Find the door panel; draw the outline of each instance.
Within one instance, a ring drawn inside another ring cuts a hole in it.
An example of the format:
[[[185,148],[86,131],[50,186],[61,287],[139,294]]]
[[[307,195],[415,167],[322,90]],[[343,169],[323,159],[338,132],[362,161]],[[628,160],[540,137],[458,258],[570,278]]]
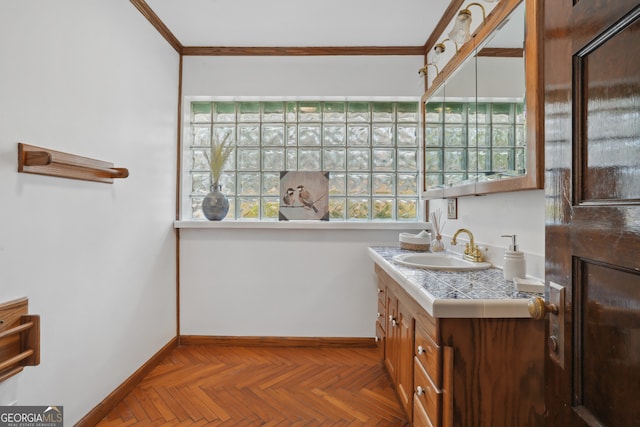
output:
[[[547,295],[549,299],[552,282],[564,288],[564,302],[558,311],[564,318],[564,326],[561,346],[547,345],[545,366],[547,426],[640,426],[640,410],[636,402],[640,392],[640,0],[544,0],[545,119],[546,269]]]
[[[578,106],[584,114],[580,115],[577,130],[586,131],[584,136],[579,135],[576,142],[585,146],[579,148],[579,152],[585,153],[580,166],[580,175],[583,181],[578,190],[579,203],[602,203],[621,202],[640,200],[640,186],[632,184],[640,182],[640,170],[637,166],[638,159],[633,157],[640,148],[638,108],[640,104],[640,59],[637,55],[629,58],[628,47],[634,45],[640,38],[640,20],[632,15],[618,23],[623,29],[616,28],[612,29],[583,48],[576,56],[577,69],[574,71],[578,80],[576,91]]]
[[[580,343],[575,350],[582,353],[574,355],[576,373],[573,389],[577,391],[575,406],[579,407],[584,418],[598,420],[602,425],[613,426],[630,426],[639,425],[640,417],[640,405],[637,405],[638,385],[640,374],[640,301],[638,295],[640,288],[640,276],[638,272],[626,271],[606,265],[601,265],[585,260],[580,260],[576,277],[580,284],[577,288],[577,317],[583,321],[577,321],[576,341]],[[636,404],[630,404],[630,399],[636,400]]]

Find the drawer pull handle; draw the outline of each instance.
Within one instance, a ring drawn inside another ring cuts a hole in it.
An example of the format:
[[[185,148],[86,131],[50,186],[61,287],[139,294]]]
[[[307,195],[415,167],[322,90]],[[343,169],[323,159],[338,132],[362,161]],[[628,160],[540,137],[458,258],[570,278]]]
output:
[[[423,395],[425,391],[423,388],[424,387],[418,386],[416,389],[416,394],[419,396]]]
[[[418,346],[417,351],[417,352],[419,355],[426,354],[431,354],[432,350],[432,348],[430,347],[426,347]]]

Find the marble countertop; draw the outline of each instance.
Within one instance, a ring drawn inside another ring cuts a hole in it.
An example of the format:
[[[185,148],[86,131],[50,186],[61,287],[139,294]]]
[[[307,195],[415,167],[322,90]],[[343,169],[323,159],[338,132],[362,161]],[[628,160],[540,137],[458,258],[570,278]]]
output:
[[[513,282],[504,279],[502,270],[494,267],[482,270],[450,272],[408,267],[392,261],[394,255],[410,252],[396,247],[375,246],[368,249],[370,258],[396,281],[432,316],[438,318],[530,318],[527,305],[530,298],[539,294],[518,291]]]

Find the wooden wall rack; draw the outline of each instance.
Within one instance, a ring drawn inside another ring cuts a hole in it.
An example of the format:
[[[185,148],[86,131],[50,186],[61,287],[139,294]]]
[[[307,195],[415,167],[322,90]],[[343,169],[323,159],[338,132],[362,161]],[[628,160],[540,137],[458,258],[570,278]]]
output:
[[[34,146],[22,143],[18,143],[18,172],[29,173],[108,183],[113,183],[113,178],[125,178],[130,174],[126,168],[117,168],[111,163],[44,148]]]
[[[0,382],[22,371],[25,366],[34,366],[40,364],[40,320],[39,315],[28,315],[28,299],[26,297],[0,304]]]

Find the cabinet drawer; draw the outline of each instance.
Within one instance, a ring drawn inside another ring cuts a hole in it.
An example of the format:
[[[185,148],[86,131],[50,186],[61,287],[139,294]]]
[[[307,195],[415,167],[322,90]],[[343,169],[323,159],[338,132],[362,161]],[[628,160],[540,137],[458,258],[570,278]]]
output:
[[[420,309],[416,315],[416,322],[418,326],[422,329],[425,334],[429,337],[437,344],[441,344],[439,336],[439,332],[438,319],[435,319],[429,315],[426,311]]]
[[[414,355],[426,371],[433,381],[434,385],[439,388],[442,387],[442,354],[441,349],[420,327],[416,327],[415,338]]]
[[[413,420],[412,427],[434,427],[425,410],[418,398],[414,393],[414,407]]]
[[[380,300],[378,300],[377,314],[376,315],[377,323],[379,323],[384,331],[385,331],[387,314],[386,316],[386,308],[384,302]]]
[[[414,364],[414,403],[419,402],[423,407],[429,419],[433,425],[438,426],[440,425],[442,402],[442,397],[440,389],[435,386],[426,372],[423,368],[421,363],[416,358]]]

